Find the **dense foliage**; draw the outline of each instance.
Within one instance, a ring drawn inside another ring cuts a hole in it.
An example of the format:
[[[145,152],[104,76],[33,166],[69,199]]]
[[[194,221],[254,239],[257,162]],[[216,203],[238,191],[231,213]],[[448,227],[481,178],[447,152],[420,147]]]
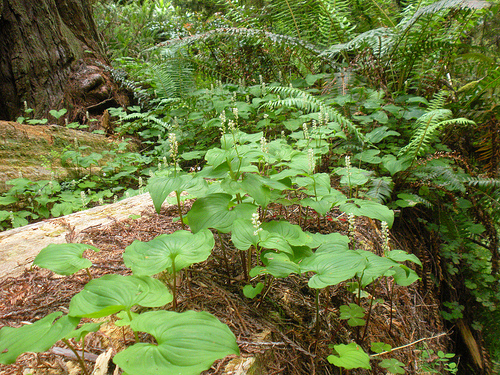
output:
[[[500,85],[497,14],[500,6],[496,1],[461,0],[341,1],[316,0],[300,1],[191,1],[187,3],[146,0],[141,1],[102,1],[95,3],[95,16],[107,45],[115,79],[134,92],[136,103],[133,107],[109,109],[118,134],[139,136],[146,148],[140,155],[117,149],[97,171],[100,157],[77,148],[61,156],[87,172],[72,182],[71,194],[58,182],[31,182],[21,178],[9,182],[13,187],[0,201],[7,209],[0,212],[3,227],[23,225],[28,217],[58,216],[114,194],[129,187],[141,190],[150,175],[148,188],[158,209],[169,193],[176,192],[179,207],[181,191],[188,191],[197,199],[186,220],[194,234],[210,228],[230,234],[238,250],[258,252],[262,263],[247,268],[247,275],[285,277],[290,273],[317,272],[319,256],[333,257],[318,238],[314,246],[304,239],[295,243],[283,234],[287,230],[259,224],[270,204],[301,205],[305,223],[309,214],[321,222],[336,208],[347,215],[366,216],[399,228],[414,222],[432,248],[423,257],[443,258],[434,271],[443,273],[427,286],[441,290],[444,318],[452,322],[466,316],[480,334],[487,343],[493,363],[500,361],[499,287],[500,155],[498,89]],[[321,288],[355,277],[361,290],[400,261],[415,260],[397,253],[384,259],[390,263],[370,259],[382,268],[365,281],[360,259],[370,257],[356,249],[350,274],[334,280],[313,276],[308,283],[313,288]],[[357,367],[347,360],[358,347],[335,345],[336,355],[328,360],[339,367]],[[353,326],[365,315],[356,305],[343,307]],[[318,250],[309,258],[294,252],[299,245]],[[279,239],[278,257],[270,258],[270,238]],[[359,357],[359,367],[369,368],[369,357]],[[457,371],[442,359],[441,372]],[[401,365],[393,363],[390,371],[401,374]],[[252,285],[246,293],[257,293]],[[151,276],[164,269],[145,273]],[[205,180],[216,181],[207,187]]]

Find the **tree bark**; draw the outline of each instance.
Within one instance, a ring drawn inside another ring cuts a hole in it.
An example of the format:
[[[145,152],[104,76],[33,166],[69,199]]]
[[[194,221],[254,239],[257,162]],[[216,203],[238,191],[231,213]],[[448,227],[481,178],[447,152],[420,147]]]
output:
[[[70,121],[87,119],[87,113],[96,114],[111,106],[128,104],[128,97],[113,83],[104,67],[109,64],[105,58],[88,0],[0,0],[0,119],[11,120],[23,114],[24,107],[33,108],[36,117],[46,116],[50,109],[68,108],[68,116]]]

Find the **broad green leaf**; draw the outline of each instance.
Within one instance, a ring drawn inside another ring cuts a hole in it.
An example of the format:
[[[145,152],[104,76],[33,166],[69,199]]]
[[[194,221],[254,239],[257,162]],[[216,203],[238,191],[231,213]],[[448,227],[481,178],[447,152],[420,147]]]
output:
[[[321,246],[322,251],[335,250],[348,250],[348,245],[350,241],[349,237],[345,235],[338,233],[331,233],[327,234],[315,233],[312,236],[312,241],[308,245],[312,248],[317,248]]]
[[[260,233],[261,237],[259,244],[262,248],[275,250],[290,254],[293,254],[293,250],[287,240],[281,235],[277,233],[270,233],[264,230]]]
[[[239,349],[234,335],[227,326],[208,313],[191,311],[180,313],[168,311],[155,311],[144,313],[132,320],[131,325],[132,330],[150,333],[156,340],[157,344],[141,343],[133,345],[119,353],[112,360],[129,375],[159,374],[196,375],[209,368],[215,360],[219,359],[231,354],[239,355]]]
[[[363,319],[365,315],[365,310],[358,305],[353,303],[349,303],[349,305],[344,305],[340,306],[340,319],[348,320],[348,325],[352,327],[359,326],[365,326],[365,320]]]
[[[333,205],[338,203],[338,198],[332,195],[324,196],[317,200],[308,197],[301,200],[300,203],[303,206],[311,208],[319,214],[325,216],[331,209]]]
[[[64,338],[69,339],[73,338],[77,341],[80,341],[84,339],[88,333],[95,332],[99,331],[100,327],[104,322],[99,322],[101,323],[86,323],[84,324],[79,328],[68,333]]]
[[[187,216],[191,230],[195,233],[203,229],[209,228],[213,228],[223,233],[229,232],[232,224],[238,218],[250,218],[252,214],[256,211],[256,206],[246,203],[238,204],[232,203],[232,195],[221,193],[215,193],[202,198],[197,199],[193,204],[191,210],[188,212]]]
[[[50,270],[61,275],[71,275],[82,269],[92,267],[92,262],[82,256],[85,250],[90,249],[98,252],[99,249],[90,245],[78,243],[65,243],[63,244],[51,244],[41,250],[34,260],[33,264]]]
[[[410,261],[419,265],[422,266],[422,264],[418,257],[413,254],[410,254],[402,250],[393,250],[391,251],[390,251],[386,254],[387,258],[391,259],[397,262],[399,262]]]
[[[55,319],[63,314],[60,312],[55,312],[48,315],[42,319],[32,324],[25,325],[19,328],[3,327],[0,331],[0,363],[5,364],[9,364],[14,363],[19,355],[26,352],[44,352],[54,345],[57,341],[63,338],[78,325],[80,318],[64,316],[59,319],[54,323]]]
[[[292,224],[286,221],[280,220],[282,221],[273,221],[267,222],[262,224],[262,228],[267,231],[271,233],[275,233],[283,237],[290,245],[294,246],[298,246],[307,245],[312,239],[311,235],[303,231],[299,225]]]
[[[67,109],[63,108],[62,109],[58,111],[56,110],[50,110],[49,112],[51,115],[57,119],[58,119],[63,116],[63,115],[67,113]]]
[[[369,133],[365,135],[365,139],[370,143],[374,144],[378,143],[385,138],[392,135],[396,136],[401,134],[397,132],[392,130],[387,130],[390,129],[386,126],[381,126],[374,129],[374,130]]]
[[[263,259],[264,266],[257,266],[253,268],[250,272],[250,276],[254,277],[260,274],[270,274],[275,277],[279,278],[283,278],[288,276],[292,273],[300,273],[300,269],[299,265],[295,263],[284,253],[278,253],[270,251],[263,255],[262,259]]]
[[[385,257],[381,257],[369,251],[361,250],[357,250],[355,251],[366,259],[366,265],[364,269],[359,272],[358,276],[361,277],[361,281],[362,287],[364,287],[371,283],[379,277],[392,275],[395,271],[391,270],[396,267],[400,267],[398,263],[392,260]]]
[[[416,272],[409,268],[401,264],[399,266],[392,268],[395,272],[393,276],[394,279],[397,284],[401,286],[408,286],[414,282],[420,279],[420,278],[416,273]]]
[[[388,371],[393,374],[404,374],[406,373],[404,369],[404,363],[401,362],[393,358],[389,359],[383,359],[379,364],[379,366],[384,368]]]
[[[343,212],[348,214],[352,213],[356,216],[364,216],[386,222],[390,229],[394,221],[394,212],[388,208],[388,207],[377,202],[360,199],[350,199],[344,203],[340,204],[339,209]]]
[[[383,342],[375,342],[371,343],[371,350],[376,353],[381,353],[385,351],[388,351],[392,349],[392,346]]]
[[[349,168],[336,168],[335,173],[341,176],[341,184],[349,186],[360,186],[364,184],[369,181],[370,174],[372,173],[365,170],[353,167]]]
[[[72,299],[69,306],[69,315],[79,317],[98,318],[110,315],[118,312],[122,310],[130,310],[133,306],[138,305],[146,307],[160,307],[172,301],[172,296],[165,285],[158,280],[147,276],[123,276],[115,274],[109,274],[98,279],[94,279],[89,282],[80,293],[76,294]]]
[[[373,149],[369,149],[355,155],[355,159],[366,163],[377,164],[382,162],[381,158],[377,156],[380,152],[380,150]]]
[[[137,318],[140,314],[130,311],[121,311],[114,315],[119,319],[114,322],[114,325],[118,327],[125,326],[130,326],[131,323],[133,319]]]
[[[271,197],[271,193],[269,187],[265,186],[261,178],[254,174],[247,174],[242,178],[241,185],[244,191],[254,199],[257,204],[263,207],[267,207],[270,201]]]
[[[338,284],[343,281],[350,279],[365,268],[366,263],[366,259],[353,250],[340,250],[324,251],[320,252],[319,249],[314,255],[303,260],[300,265],[300,272],[302,273],[311,271],[316,273],[310,279],[308,283],[309,287],[319,289]]]
[[[192,264],[204,261],[208,258],[215,244],[213,235],[207,228],[194,234],[184,230],[179,230],[173,233],[160,235],[149,242],[135,241],[124,250],[123,259],[126,266],[132,269],[134,275],[151,276],[159,273],[165,270],[173,271],[175,265],[175,271],[180,270]]]
[[[234,221],[231,228],[231,239],[236,248],[240,250],[248,250],[252,245],[256,247],[258,244],[261,238],[268,238],[268,231],[261,231],[255,235],[256,228],[254,228],[251,219],[245,219],[239,218]]]
[[[17,197],[11,195],[7,195],[5,196],[1,196],[0,199],[0,205],[9,205],[15,203],[19,200]]]
[[[351,343],[347,345],[342,344],[334,345],[334,349],[338,355],[331,355],[327,357],[328,361],[336,366],[348,369],[361,368],[368,369],[372,369],[369,363],[370,359],[369,355],[363,351],[363,349],[358,345],[354,343]]]
[[[392,155],[387,155],[382,158],[383,165],[389,172],[392,175],[405,170],[409,167],[411,163],[408,159],[404,158],[399,158],[399,160],[396,156]]]
[[[251,285],[245,285],[243,288],[243,293],[245,296],[246,297],[252,299],[256,297],[257,295],[261,293],[264,286],[264,284],[260,282],[254,287]]]
[[[170,193],[174,192],[181,193],[182,191],[186,191],[196,195],[196,192],[201,193],[206,187],[207,183],[201,178],[191,175],[186,174],[178,176],[160,176],[152,178],[148,184],[147,189],[152,199],[156,211],[159,213],[162,205],[169,195]]]

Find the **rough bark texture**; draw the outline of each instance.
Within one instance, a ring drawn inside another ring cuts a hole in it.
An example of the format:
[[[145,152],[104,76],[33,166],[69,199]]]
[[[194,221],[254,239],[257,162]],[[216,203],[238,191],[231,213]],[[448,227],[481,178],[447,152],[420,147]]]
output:
[[[69,110],[68,119],[72,121],[77,120],[86,120],[86,113],[97,115],[110,106],[128,104],[128,96],[120,92],[103,67],[106,63],[88,0],[0,0],[0,119],[11,120],[23,114],[24,101],[29,108],[33,108],[37,117],[45,116],[50,109],[65,108]]]

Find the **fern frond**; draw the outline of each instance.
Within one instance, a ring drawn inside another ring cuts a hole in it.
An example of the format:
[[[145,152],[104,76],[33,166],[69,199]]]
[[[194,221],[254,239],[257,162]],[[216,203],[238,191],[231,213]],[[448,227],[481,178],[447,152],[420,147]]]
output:
[[[175,39],[160,43],[154,49],[175,45],[180,46],[193,44],[207,41],[218,38],[222,36],[233,37],[264,39],[274,44],[285,45],[291,47],[296,47],[307,51],[315,55],[319,55],[322,50],[313,44],[295,37],[273,33],[262,30],[246,28],[235,28],[220,28],[208,31],[208,32],[194,35],[179,39]]]
[[[405,155],[412,158],[412,166],[417,156],[418,157],[425,153],[428,145],[433,137],[439,129],[446,126],[459,124],[463,125],[467,124],[471,125],[476,124],[472,121],[464,118],[459,118],[451,119],[452,113],[450,110],[441,108],[445,102],[444,91],[436,95],[434,99],[430,103],[427,112],[417,119],[415,126],[416,128],[409,144],[402,148],[398,154],[398,158]]]
[[[356,138],[356,140],[362,144],[364,144],[364,137],[358,128],[348,119],[341,114],[334,108],[327,104],[319,98],[297,88],[289,87],[273,86],[268,89],[285,97],[284,99],[267,102],[265,105],[271,108],[275,108],[281,106],[293,107],[303,110],[308,113],[319,112],[322,108],[328,115],[330,120],[336,121],[338,123]]]
[[[366,193],[366,195],[372,198],[380,203],[384,203],[390,198],[393,188],[393,184],[392,179],[383,177],[381,178],[376,178],[372,180],[372,184],[370,189]]]
[[[419,8],[409,20],[399,25],[400,29],[406,30],[413,26],[422,16],[430,15],[434,15],[444,10],[448,10],[453,8],[464,9],[470,9],[474,10],[481,9],[491,6],[487,1],[477,0],[441,0],[423,7]]]
[[[454,191],[465,192],[464,177],[462,173],[457,172],[449,166],[424,166],[426,167],[421,167],[414,171],[414,175],[421,181],[427,181],[431,182],[435,186],[450,191]]]
[[[492,178],[488,179],[469,177],[466,180],[467,184],[471,186],[475,186],[482,189],[496,188],[500,188],[500,179],[494,179]]]

